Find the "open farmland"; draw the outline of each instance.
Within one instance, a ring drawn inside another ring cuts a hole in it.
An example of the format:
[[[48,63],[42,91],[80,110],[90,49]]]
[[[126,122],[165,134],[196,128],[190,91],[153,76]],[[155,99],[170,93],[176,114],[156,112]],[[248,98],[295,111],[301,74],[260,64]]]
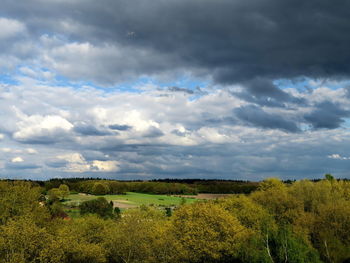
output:
[[[100,197],[104,197],[109,201],[113,201],[115,205],[113,206],[118,206],[121,208],[126,208],[137,207],[142,205],[151,206],[176,206],[181,203],[183,198],[186,200],[186,203],[192,203],[198,201],[192,197],[185,197],[165,195],[144,194],[142,193],[127,192],[126,194],[122,195],[93,195],[80,193],[78,194],[71,194],[67,197],[65,202],[63,204],[68,206],[70,205],[74,206],[78,206],[81,202],[94,199]]]
[[[67,214],[72,218],[76,218],[80,217],[80,211],[78,207],[80,203],[86,201],[95,199],[99,197],[104,197],[109,201],[113,201],[113,206],[118,207],[122,210],[132,208],[136,208],[142,205],[158,207],[174,207],[179,205],[183,202],[189,204],[198,201],[198,199],[191,197],[185,197],[165,195],[144,194],[142,193],[127,192],[126,194],[122,195],[94,195],[81,193],[75,194],[71,194],[67,197],[63,203],[64,209]]]
[[[190,204],[199,201],[204,200],[215,199],[225,197],[232,196],[232,194],[208,194],[186,195],[165,195],[149,194],[130,192],[125,193],[127,194],[117,195],[95,195],[82,193],[72,194],[69,195],[62,204],[63,204],[65,212],[72,218],[76,218],[80,217],[80,211],[79,206],[82,202],[95,199],[99,197],[103,197],[110,202],[112,201],[114,207],[118,207],[122,210],[140,207],[141,205],[157,207],[161,208],[170,207],[174,207],[178,206],[182,203]]]

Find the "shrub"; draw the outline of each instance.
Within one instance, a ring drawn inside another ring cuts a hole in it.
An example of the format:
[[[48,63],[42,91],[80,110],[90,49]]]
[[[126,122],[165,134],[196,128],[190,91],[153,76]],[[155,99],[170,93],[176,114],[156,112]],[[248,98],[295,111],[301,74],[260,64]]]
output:
[[[90,213],[99,215],[100,217],[105,218],[112,218],[113,216],[113,205],[112,205],[103,197],[99,197],[99,198],[83,202],[79,205],[81,215],[90,214]]]

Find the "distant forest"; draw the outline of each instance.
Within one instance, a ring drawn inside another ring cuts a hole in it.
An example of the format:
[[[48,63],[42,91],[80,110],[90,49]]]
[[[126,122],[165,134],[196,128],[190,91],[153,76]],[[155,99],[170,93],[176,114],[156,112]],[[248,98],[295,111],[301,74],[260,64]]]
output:
[[[42,187],[47,191],[53,188],[57,188],[63,184],[67,185],[71,191],[92,194],[121,194],[127,192],[134,192],[154,194],[186,194],[191,195],[199,193],[228,194],[238,194],[242,193],[247,194],[257,189],[259,184],[258,182],[253,182],[237,180],[224,180],[186,179],[160,179],[148,181],[142,181],[138,180],[132,181],[123,181],[102,179],[90,178],[63,178],[61,179],[51,179],[47,181],[28,181],[35,185]],[[99,188],[99,193],[94,192],[94,187],[97,183],[104,186]]]

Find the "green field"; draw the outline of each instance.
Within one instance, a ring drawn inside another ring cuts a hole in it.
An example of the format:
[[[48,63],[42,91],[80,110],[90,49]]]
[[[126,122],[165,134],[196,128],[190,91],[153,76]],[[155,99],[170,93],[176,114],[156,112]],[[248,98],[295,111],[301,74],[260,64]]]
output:
[[[110,201],[115,201],[122,204],[133,206],[147,205],[147,206],[151,205],[158,206],[177,206],[181,203],[182,199],[181,197],[177,197],[168,195],[156,195],[139,193],[129,192],[125,193],[127,194],[121,195],[101,195],[97,196],[93,195],[77,194],[72,194],[67,197],[65,202],[62,203],[65,205],[79,205],[81,202],[94,199],[99,197],[103,197]],[[198,200],[194,198],[184,198],[186,201],[186,203],[192,203]]]
[[[129,208],[138,207],[142,205],[160,207],[174,207],[180,205],[183,199],[185,199],[185,203],[188,204],[198,201],[198,199],[192,198],[186,198],[164,195],[158,195],[128,192],[123,195],[99,195],[81,194],[83,193],[75,194],[71,194],[67,197],[66,197],[64,202],[62,203],[64,207],[64,211],[68,213],[71,218],[75,218],[80,217],[80,212],[78,207],[80,203],[89,200],[95,199],[99,197],[104,197],[109,201],[113,201],[115,205],[119,207],[123,210]]]

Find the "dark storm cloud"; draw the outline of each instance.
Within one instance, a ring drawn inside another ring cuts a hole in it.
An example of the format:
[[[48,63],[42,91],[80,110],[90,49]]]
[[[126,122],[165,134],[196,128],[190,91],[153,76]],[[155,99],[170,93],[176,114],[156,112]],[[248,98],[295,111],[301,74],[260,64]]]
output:
[[[143,134],[143,137],[150,138],[154,138],[163,136],[164,134],[159,128],[152,126]]]
[[[264,110],[258,107],[254,106],[244,106],[234,110],[235,115],[244,122],[252,125],[258,127],[270,129],[278,129],[283,130],[289,132],[297,132],[300,130],[295,123],[279,115],[265,112]]]
[[[333,103],[328,101],[325,101],[316,105],[315,106],[315,110],[309,114],[304,116],[305,120],[311,124],[314,129],[326,128],[327,129],[334,129],[339,128],[342,123],[344,122],[344,118],[348,117],[350,116],[350,112],[347,110],[342,109],[339,105]]]
[[[285,107],[285,103],[279,101],[270,97],[265,96],[259,97],[257,97],[244,90],[245,91],[237,92],[233,92],[232,94],[241,99],[261,106],[276,107]]]
[[[113,124],[114,125],[109,125],[108,127],[113,130],[123,131],[127,131],[133,128],[132,127],[132,126],[127,125]]]
[[[2,4],[1,13],[24,22],[32,36],[44,34],[56,34],[65,36],[69,41],[88,42],[94,45],[119,45],[138,50],[142,49],[156,55],[137,65],[128,61],[141,60],[143,52],[139,57],[129,52],[120,61],[127,66],[123,70],[125,74],[160,73],[176,69],[189,69],[195,73],[199,72],[211,75],[217,82],[224,83],[242,82],[257,77],[262,77],[270,79],[283,78],[291,78],[299,76],[320,77],[348,77],[350,70],[349,32],[350,28],[350,2],[343,0],[338,1],[300,0],[263,0],[233,1],[227,0],[215,1],[179,0],[129,1],[123,0],[98,2],[94,1],[43,1],[35,0],[23,2],[4,0]],[[108,67],[115,67],[115,64],[107,61],[109,56],[105,56],[101,71],[109,72]],[[283,93],[273,90],[261,88],[264,92],[283,97]],[[167,64],[159,63],[167,57]]]
[[[254,103],[261,106],[276,107],[285,107],[287,103],[302,105],[306,105],[306,101],[303,99],[295,97],[278,88],[270,79],[260,78],[256,78],[249,81],[244,82],[243,84],[245,88],[242,92],[232,92],[233,95],[238,97],[248,102]]]
[[[79,123],[74,125],[74,131],[82,135],[93,136],[104,136],[114,134],[102,128],[98,128],[93,125],[88,124],[84,123]]]
[[[258,97],[263,96],[269,97],[275,99],[279,101],[288,101],[292,100],[292,96],[287,93],[281,90],[273,84],[271,80],[267,79],[260,78],[256,78],[254,79],[249,81],[245,83],[245,87],[254,95]]]
[[[194,91],[186,88],[182,88],[174,86],[173,87],[169,87],[168,90],[168,91],[175,92],[181,92],[189,94],[194,94]]]

